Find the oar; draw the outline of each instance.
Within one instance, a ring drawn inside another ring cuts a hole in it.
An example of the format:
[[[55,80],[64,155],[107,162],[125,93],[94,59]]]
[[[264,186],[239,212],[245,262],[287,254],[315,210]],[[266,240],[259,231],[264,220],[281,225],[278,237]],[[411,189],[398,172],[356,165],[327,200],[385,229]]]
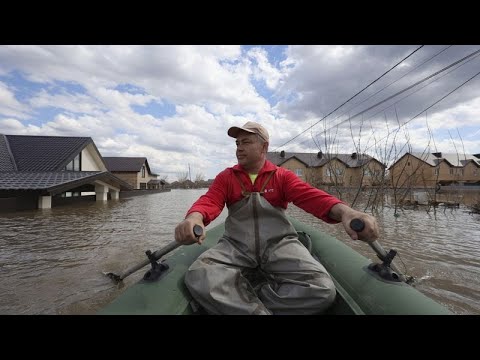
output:
[[[173,241],[161,249],[158,250],[151,254],[149,258],[134,266],[124,272],[120,275],[110,272],[104,274],[109,277],[117,283],[121,281],[128,276],[142,268],[151,263],[152,259],[154,262],[177,248],[182,245],[178,241]],[[193,228],[194,235],[198,238],[203,234],[203,228],[196,224]]]
[[[375,251],[377,255],[383,262],[392,260],[387,259],[388,254],[382,246],[376,240],[368,243],[374,251]],[[364,230],[365,224],[362,219],[355,218],[350,222],[350,226],[353,231],[360,232]],[[409,283],[410,281],[406,277],[396,266],[392,261],[389,264],[390,268],[395,271],[402,281]]]

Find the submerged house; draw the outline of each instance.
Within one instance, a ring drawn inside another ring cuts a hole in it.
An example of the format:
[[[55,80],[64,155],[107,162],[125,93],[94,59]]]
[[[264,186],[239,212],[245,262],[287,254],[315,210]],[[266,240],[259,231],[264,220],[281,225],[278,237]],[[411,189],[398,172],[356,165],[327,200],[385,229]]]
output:
[[[454,184],[467,185],[480,185],[480,154],[462,154],[437,152],[433,153],[408,152],[390,166],[391,183],[394,188],[432,188],[441,185],[450,185]]]
[[[383,183],[386,166],[376,159],[366,154],[359,154],[355,152],[350,154],[328,153],[324,153],[320,151],[316,153],[311,153],[289,152],[282,151],[280,152],[267,152],[267,159],[278,166],[286,168],[294,172],[298,177],[314,186],[332,185],[349,187],[370,186],[376,186]]]
[[[163,188],[165,184],[164,180],[157,179],[158,175],[151,172],[149,164],[146,157],[104,157],[105,162],[108,170],[119,178],[130,184],[135,189],[139,189],[143,190],[148,189],[159,189]]]
[[[120,190],[131,190],[132,186],[118,178],[108,171],[104,161],[92,139],[87,137],[7,135],[0,134],[0,211],[42,208],[47,208],[76,200],[89,200],[105,201],[109,198],[118,199]]]

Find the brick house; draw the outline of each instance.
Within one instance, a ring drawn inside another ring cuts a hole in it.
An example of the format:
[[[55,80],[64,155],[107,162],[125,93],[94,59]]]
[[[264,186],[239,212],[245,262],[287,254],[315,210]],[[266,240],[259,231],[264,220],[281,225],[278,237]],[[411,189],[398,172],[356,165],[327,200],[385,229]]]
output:
[[[382,183],[386,166],[374,158],[366,154],[325,154],[321,152],[315,153],[286,152],[282,151],[280,152],[267,152],[267,159],[277,165],[288,169],[292,171],[303,180],[314,186],[329,185],[333,185],[351,187],[380,185]]]
[[[398,160],[389,167],[391,185],[396,188],[413,188],[424,187],[431,188],[439,185],[460,184],[467,185],[480,184],[480,154],[467,154],[445,153],[440,152],[432,153],[407,152]]]
[[[105,162],[108,170],[118,177],[131,185],[135,189],[159,189],[164,187],[165,181],[157,179],[158,175],[151,172],[147,157],[104,157]]]

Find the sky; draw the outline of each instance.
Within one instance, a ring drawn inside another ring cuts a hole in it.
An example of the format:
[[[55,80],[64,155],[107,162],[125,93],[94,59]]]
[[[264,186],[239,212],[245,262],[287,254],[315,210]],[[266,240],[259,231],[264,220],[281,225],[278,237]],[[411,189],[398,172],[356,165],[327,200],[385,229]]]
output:
[[[480,154],[480,74],[480,46],[454,45],[304,45],[300,46],[278,45],[219,46],[195,45],[79,46],[0,45],[0,133],[10,135],[90,136],[103,156],[146,157],[153,172],[171,183],[188,172],[191,178],[213,179],[219,171],[236,164],[235,140],[227,135],[228,128],[254,120],[266,127],[270,135],[269,151],[343,153],[357,152],[370,154],[388,165],[408,151]]]

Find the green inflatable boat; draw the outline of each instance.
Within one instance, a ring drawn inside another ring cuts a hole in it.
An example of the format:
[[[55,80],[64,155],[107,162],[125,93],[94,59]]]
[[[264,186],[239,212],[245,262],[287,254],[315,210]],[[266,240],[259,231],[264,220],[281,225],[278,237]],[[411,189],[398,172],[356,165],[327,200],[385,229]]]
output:
[[[390,251],[387,257],[374,263],[337,239],[304,224],[293,218],[289,218],[298,232],[301,240],[311,251],[312,255],[322,263],[333,278],[337,291],[335,302],[324,314],[331,315],[445,315],[452,314],[448,309],[416,290],[403,275],[396,273],[392,268],[396,269],[391,262],[394,252]],[[159,257],[177,247],[174,241],[166,250],[147,255],[151,258],[120,276],[111,273],[107,274],[113,279],[118,281],[139,269],[151,263],[151,269],[146,272],[144,278],[127,289],[116,299],[97,313],[103,315],[125,314],[140,315],[188,315],[205,314],[192,298],[184,283],[184,275],[187,269],[200,254],[214,245],[224,232],[224,223],[208,230],[207,237],[202,245],[181,246],[171,252],[166,260],[155,262]]]

